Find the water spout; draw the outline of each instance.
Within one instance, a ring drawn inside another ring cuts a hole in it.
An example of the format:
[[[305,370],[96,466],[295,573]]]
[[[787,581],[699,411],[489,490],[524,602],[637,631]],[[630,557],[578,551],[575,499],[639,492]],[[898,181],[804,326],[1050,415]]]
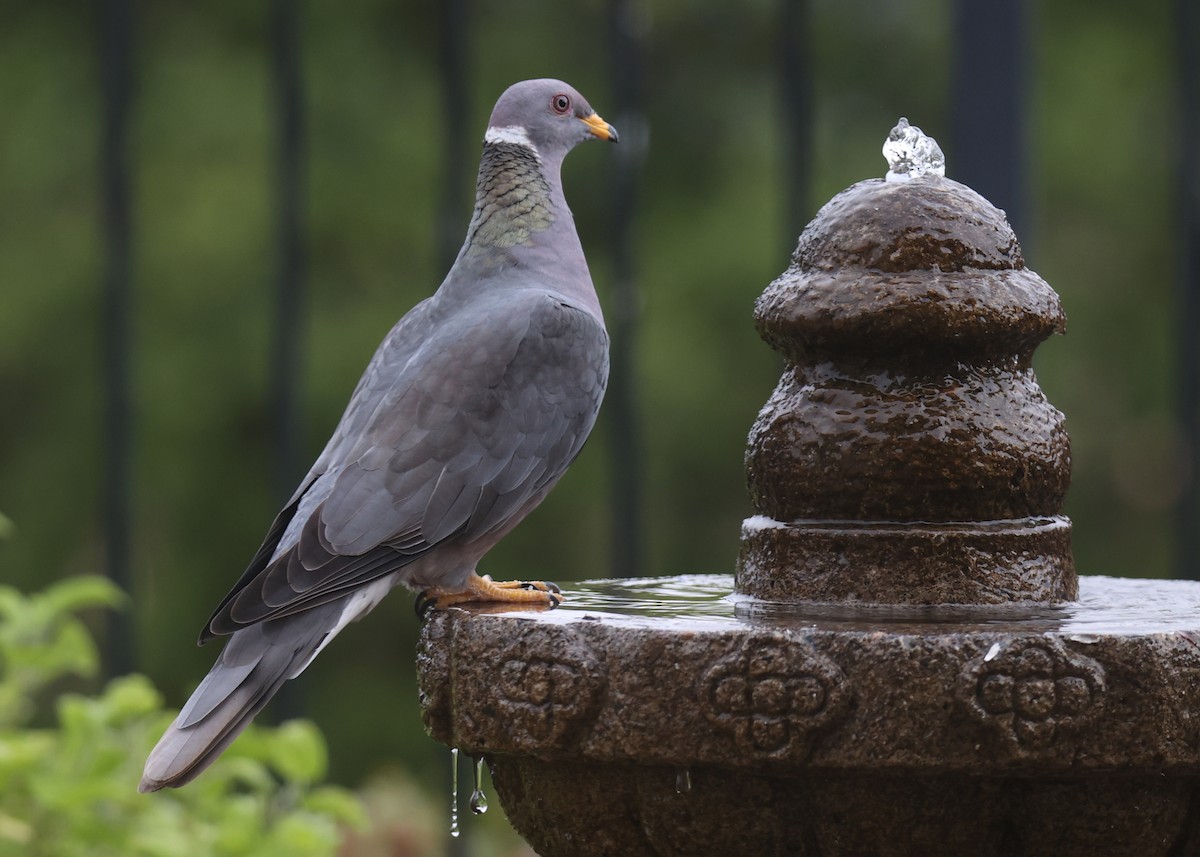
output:
[[[905,181],[928,174],[945,176],[945,156],[935,139],[923,133],[919,127],[910,125],[906,118],[901,117],[889,134],[882,148],[883,154],[889,165],[885,180],[893,182]]]

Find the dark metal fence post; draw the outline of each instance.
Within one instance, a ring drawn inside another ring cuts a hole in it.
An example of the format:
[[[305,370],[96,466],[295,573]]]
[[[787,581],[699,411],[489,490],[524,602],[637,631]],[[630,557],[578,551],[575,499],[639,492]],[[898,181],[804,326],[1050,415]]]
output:
[[[1200,579],[1200,8],[1194,0],[1176,0],[1179,67],[1179,93],[1178,210],[1180,246],[1178,356],[1178,403],[1180,426],[1186,450],[1186,481],[1178,509],[1177,528],[1177,577]]]
[[[102,335],[105,399],[104,422],[104,485],[102,493],[106,551],[106,571],[113,583],[131,593],[131,521],[132,401],[130,373],[131,317],[131,227],[128,156],[128,132],[132,83],[133,13],[131,0],[105,0],[100,9],[102,83],[104,102],[104,126],[101,152],[102,174],[102,215],[107,254],[103,290]],[[106,667],[109,675],[125,674],[134,668],[133,622],[123,620],[110,623],[106,639]]]
[[[617,577],[641,576],[642,547],[641,446],[637,412],[634,355],[639,302],[633,244],[633,224],[637,200],[637,187],[649,137],[643,106],[644,55],[643,41],[649,24],[648,11],[639,0],[610,0],[608,10],[615,117],[612,121],[621,134],[621,143],[614,154],[611,191],[611,230],[613,278],[608,326],[611,338],[611,370],[605,408],[612,428],[613,475],[612,494],[613,525],[612,572]]]
[[[951,150],[948,154],[948,175],[968,185],[1005,211],[1016,233],[1028,252],[1031,237],[1028,231],[1026,169],[1026,76],[1030,53],[1027,0],[959,0],[955,5],[951,105]]]
[[[785,249],[790,254],[802,229],[810,217],[808,194],[810,188],[813,156],[811,131],[813,111],[813,101],[808,32],[809,12],[807,0],[781,0],[778,63],[779,89],[783,119],[783,167],[785,178],[783,208]]]
[[[469,150],[470,92],[468,84],[469,11],[468,0],[443,0],[438,5],[440,18],[439,37],[440,82],[444,109],[442,193],[437,216],[435,242],[440,276],[449,270],[457,255],[462,239],[462,224],[474,178]]]
[[[290,497],[302,475],[304,438],[301,393],[304,361],[302,327],[305,299],[305,264],[303,218],[304,174],[304,112],[301,66],[301,12],[299,0],[273,0],[270,10],[271,63],[276,97],[276,235],[278,268],[274,294],[274,324],[270,372],[271,427],[274,440],[271,481],[274,500],[280,506]],[[279,720],[302,715],[303,691],[299,683],[285,683],[273,708]]]
[[[304,164],[304,117],[300,49],[300,10],[298,0],[273,0],[271,7],[271,33],[272,67],[276,96],[276,232],[278,269],[274,297],[275,310],[271,367],[272,415],[274,440],[272,484],[275,500],[280,504],[287,502],[302,474],[303,421],[301,411],[301,381],[303,374],[302,322],[305,297],[305,262],[303,224]]]

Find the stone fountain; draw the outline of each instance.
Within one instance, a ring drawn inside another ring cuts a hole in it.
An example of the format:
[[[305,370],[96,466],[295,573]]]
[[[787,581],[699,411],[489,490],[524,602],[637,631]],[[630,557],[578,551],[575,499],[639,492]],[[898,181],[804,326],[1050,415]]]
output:
[[[417,664],[425,722],[433,738],[486,761],[511,823],[543,857],[793,855],[803,857],[1200,855],[1200,584],[1077,577],[1070,551],[1070,522],[1059,514],[1069,479],[1069,444],[1061,414],[1046,401],[1030,365],[1035,346],[1065,325],[1058,297],[1025,263],[1005,215],[969,188],[943,177],[937,144],[902,121],[886,143],[890,176],[857,184],[831,199],[802,234],[790,266],[760,297],[754,314],[760,333],[786,360],[786,371],[751,431],[746,461],[754,514],[743,525],[736,577],[704,576],[587,583],[556,611],[453,609],[434,615],[423,628]]]

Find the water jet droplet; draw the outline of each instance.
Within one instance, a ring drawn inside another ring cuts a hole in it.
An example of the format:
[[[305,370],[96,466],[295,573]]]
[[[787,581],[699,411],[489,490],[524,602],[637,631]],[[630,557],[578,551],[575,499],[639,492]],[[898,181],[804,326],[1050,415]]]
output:
[[[945,157],[936,140],[922,132],[920,128],[910,125],[905,117],[901,117],[889,134],[883,146],[883,153],[889,166],[885,179],[891,182],[901,182],[929,174],[940,176],[945,176]]]
[[[690,769],[684,768],[677,772],[675,786],[675,790],[677,794],[682,794],[689,793],[692,788]]]
[[[1001,644],[998,642],[993,644],[985,655],[983,660],[986,662],[993,660],[999,653],[1001,649]]]
[[[488,803],[482,788],[482,775],[484,763],[484,759],[481,755],[475,762],[473,781],[473,790],[469,800],[469,806],[473,814],[477,815],[481,815],[487,812],[488,808]]]
[[[460,833],[458,817],[458,772],[459,750],[456,748],[451,748],[452,767],[451,778],[451,812],[450,835],[455,838],[459,837]]]

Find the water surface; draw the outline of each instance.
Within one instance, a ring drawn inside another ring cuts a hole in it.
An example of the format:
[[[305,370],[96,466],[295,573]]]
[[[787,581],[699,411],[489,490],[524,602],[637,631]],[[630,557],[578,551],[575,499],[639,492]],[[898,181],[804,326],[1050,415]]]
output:
[[[748,626],[816,630],[885,631],[896,633],[939,633],[993,631],[1065,633],[1084,643],[1099,635],[1196,632],[1200,643],[1200,582],[1086,576],[1080,577],[1080,600],[1056,606],[890,606],[767,602],[733,593],[733,575],[680,575],[667,577],[591,580],[570,584],[565,590],[569,600],[555,610],[518,610],[499,608],[505,613],[557,624],[596,621],[643,627],[669,627],[681,630],[717,630]]]

